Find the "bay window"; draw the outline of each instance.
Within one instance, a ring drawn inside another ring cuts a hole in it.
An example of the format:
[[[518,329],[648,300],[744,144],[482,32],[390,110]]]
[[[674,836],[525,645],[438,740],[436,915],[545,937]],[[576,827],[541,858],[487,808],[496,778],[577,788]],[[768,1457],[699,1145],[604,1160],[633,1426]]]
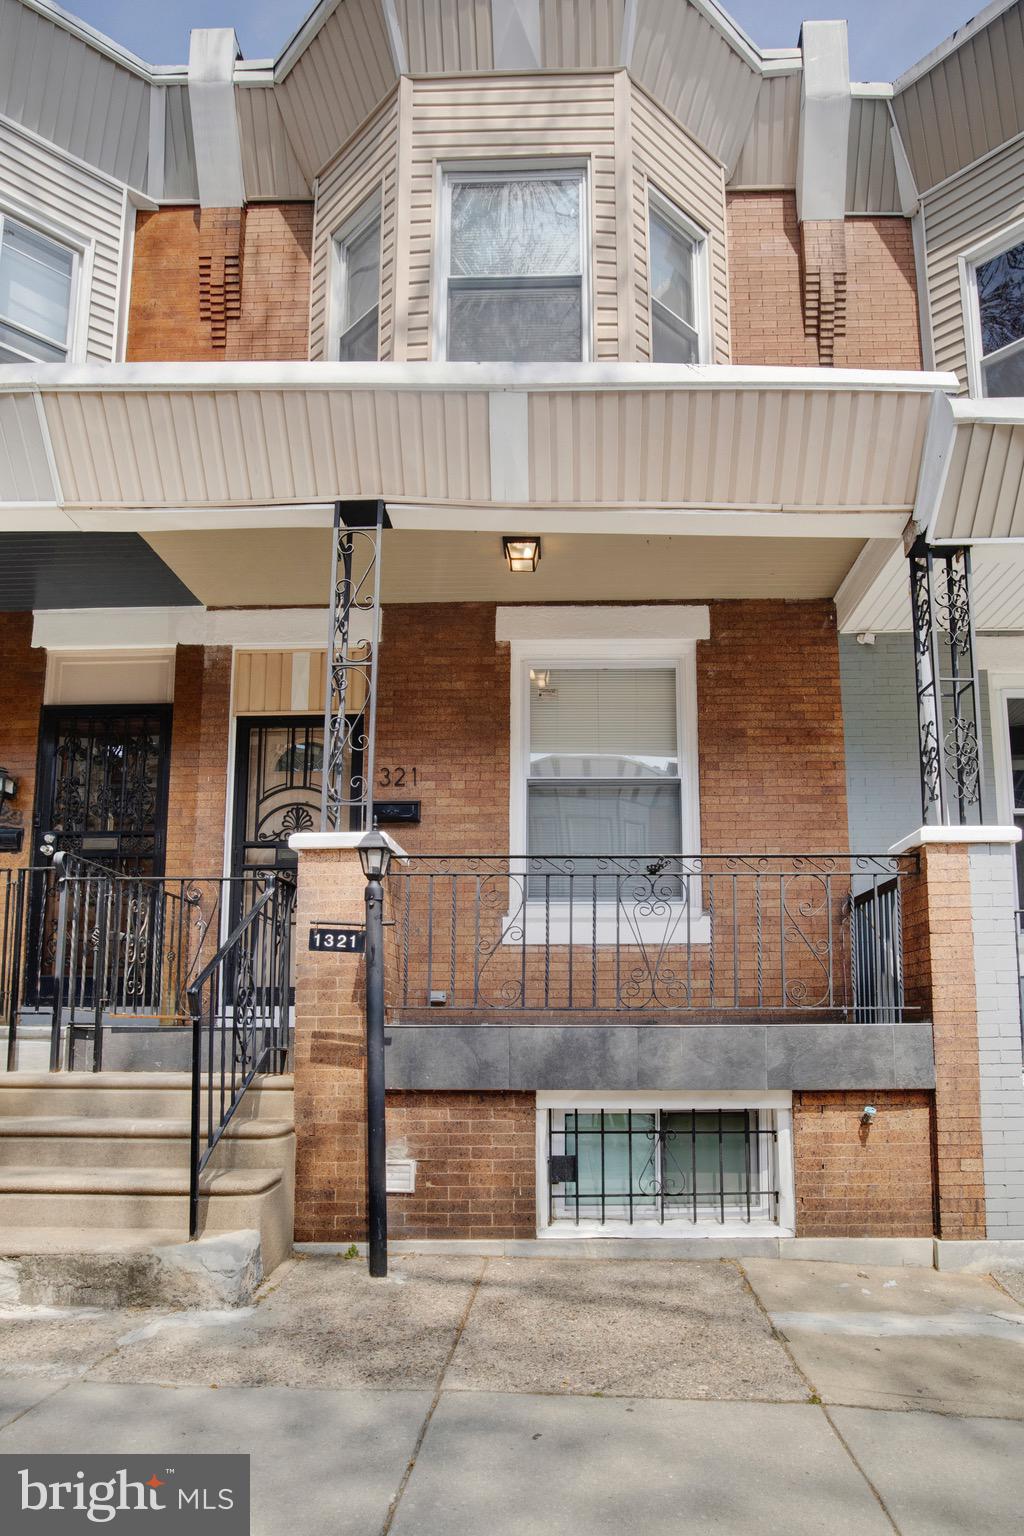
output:
[[[992,397],[1024,396],[1024,239],[977,259],[969,269],[969,286],[973,293],[974,315],[967,318],[973,331],[978,373],[977,381],[983,394]]]
[[[376,361],[378,357],[381,222],[379,202],[375,198],[335,238],[335,317],[332,355],[338,361]]]
[[[706,360],[704,310],[706,236],[675,207],[651,189],[649,196],[649,271],[651,316],[651,357],[654,362],[694,364]]]
[[[68,359],[71,337],[76,254],[72,249],[6,215],[0,213],[0,363],[19,363],[29,361],[59,362]]]
[[[585,301],[586,252],[585,175],[581,169],[532,171],[448,172],[445,177],[439,250],[438,299],[436,310],[435,355],[455,361],[578,361],[587,357],[589,348]]]

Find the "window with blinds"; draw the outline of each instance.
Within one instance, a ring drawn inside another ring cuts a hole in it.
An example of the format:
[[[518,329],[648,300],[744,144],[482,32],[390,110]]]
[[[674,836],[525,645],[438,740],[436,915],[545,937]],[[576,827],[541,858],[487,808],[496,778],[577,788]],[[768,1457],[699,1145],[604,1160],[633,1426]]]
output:
[[[535,855],[639,855],[681,852],[681,798],[676,669],[670,665],[634,668],[568,667],[532,671],[530,685],[527,814],[528,853]]]

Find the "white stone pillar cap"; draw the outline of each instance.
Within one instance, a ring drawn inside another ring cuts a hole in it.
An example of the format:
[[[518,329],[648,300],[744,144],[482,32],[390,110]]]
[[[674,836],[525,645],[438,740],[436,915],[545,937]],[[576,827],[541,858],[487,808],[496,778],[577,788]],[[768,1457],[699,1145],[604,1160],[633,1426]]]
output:
[[[289,847],[295,851],[357,850],[367,833],[360,831],[348,832],[304,832],[292,834],[288,840]],[[406,859],[409,855],[388,833],[380,831],[379,834],[387,844],[395,858]]]
[[[1022,836],[1021,829],[1015,826],[997,825],[953,826],[939,825],[928,825],[919,828],[890,847],[890,855],[897,855],[930,845],[973,845],[1014,844],[1020,841]]]

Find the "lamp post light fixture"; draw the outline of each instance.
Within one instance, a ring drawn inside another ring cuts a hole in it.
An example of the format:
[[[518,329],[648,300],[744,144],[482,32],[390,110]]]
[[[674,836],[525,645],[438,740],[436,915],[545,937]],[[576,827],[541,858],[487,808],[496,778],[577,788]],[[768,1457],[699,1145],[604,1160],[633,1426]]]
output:
[[[539,536],[504,536],[502,541],[505,558],[512,573],[531,573],[536,570],[541,556],[541,541]]]
[[[386,1140],[385,1109],[385,1023],[383,925],[383,880],[387,875],[392,856],[392,842],[375,828],[359,841],[357,848],[366,883],[364,890],[365,916],[365,938],[367,1146],[367,1210],[368,1266],[370,1277],[387,1277]]]

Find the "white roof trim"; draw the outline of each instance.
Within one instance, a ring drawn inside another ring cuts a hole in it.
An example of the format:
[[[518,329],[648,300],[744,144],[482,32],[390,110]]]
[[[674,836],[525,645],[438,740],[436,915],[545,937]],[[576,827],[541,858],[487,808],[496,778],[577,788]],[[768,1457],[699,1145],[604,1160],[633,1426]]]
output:
[[[707,640],[710,636],[710,609],[699,604],[649,606],[549,606],[533,605],[499,606],[496,611],[495,639],[500,642],[624,641],[629,640],[677,642],[683,640]]]
[[[431,362],[395,363],[257,362],[225,363],[16,364],[0,369],[0,393],[120,392],[161,390],[165,392],[249,388],[314,391],[339,389],[432,391],[456,389],[474,391],[579,392],[683,390],[865,392],[891,394],[954,393],[960,386],[955,373],[896,370],[629,363],[491,364]],[[987,401],[969,403],[988,409],[1011,403]]]

